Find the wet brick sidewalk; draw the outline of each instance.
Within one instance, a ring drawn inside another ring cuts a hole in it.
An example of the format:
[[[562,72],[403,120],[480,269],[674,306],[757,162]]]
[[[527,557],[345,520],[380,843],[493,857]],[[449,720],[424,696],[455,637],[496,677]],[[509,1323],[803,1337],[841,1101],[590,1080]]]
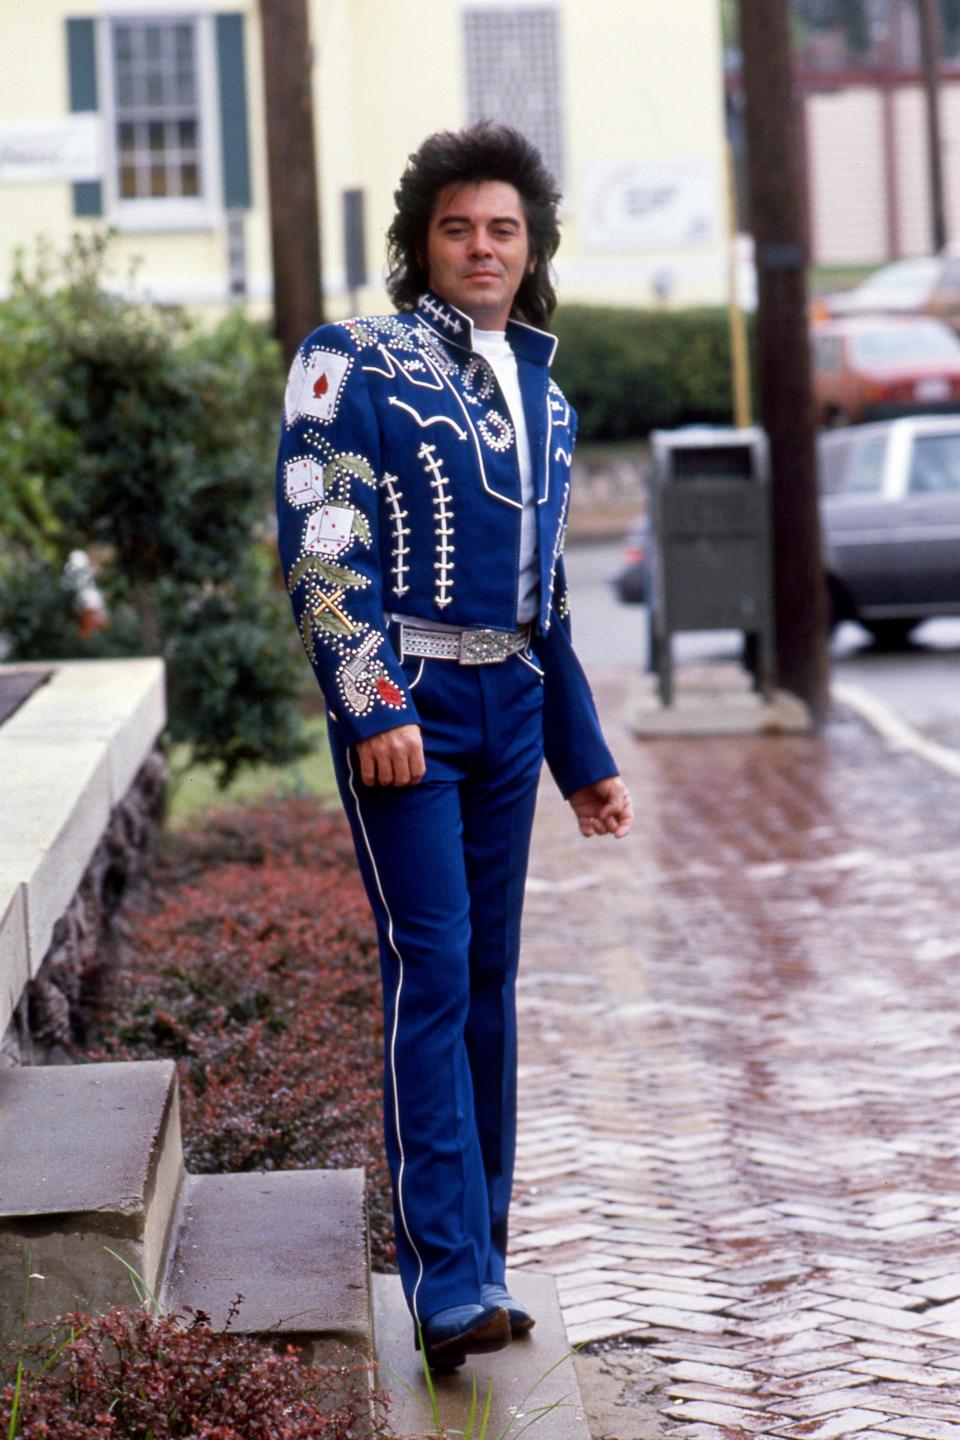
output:
[[[616,723],[624,708],[622,674],[593,677],[610,736],[639,811],[635,834],[625,842],[583,840],[549,780],[544,786],[528,889],[521,991],[521,1111],[512,1261],[557,1275],[571,1341],[614,1340],[596,1360],[615,1396],[594,1428],[594,1439],[784,1437],[823,1440],[845,1435],[960,1440],[960,932],[960,784],[916,757],[895,753],[847,711],[817,737],[633,741]]]

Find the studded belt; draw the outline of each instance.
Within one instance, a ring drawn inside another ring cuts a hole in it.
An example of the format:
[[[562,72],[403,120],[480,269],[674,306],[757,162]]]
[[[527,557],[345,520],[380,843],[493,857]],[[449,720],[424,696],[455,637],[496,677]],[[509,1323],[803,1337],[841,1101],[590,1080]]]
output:
[[[532,628],[528,625],[514,632],[470,628],[437,630],[400,624],[400,654],[458,661],[461,665],[474,665],[498,663],[528,647]]]

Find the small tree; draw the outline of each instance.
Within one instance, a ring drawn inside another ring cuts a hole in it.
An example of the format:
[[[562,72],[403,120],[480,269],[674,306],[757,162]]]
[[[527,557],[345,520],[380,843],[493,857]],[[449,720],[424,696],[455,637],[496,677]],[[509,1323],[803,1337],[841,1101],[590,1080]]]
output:
[[[0,539],[0,632],[13,659],[126,654],[161,654],[168,663],[172,735],[190,742],[196,757],[216,761],[224,784],[245,762],[288,760],[304,749],[295,707],[304,671],[292,639],[287,606],[273,585],[268,536],[269,494],[282,379],[278,351],[264,328],[235,311],[207,332],[176,311],[138,304],[109,291],[105,283],[106,240],[76,241],[64,261],[53,264],[43,255],[31,274],[19,266],[9,299],[0,304],[0,365],[9,384],[0,403]],[[75,548],[90,554],[110,618],[109,629],[88,636],[78,632],[76,587],[64,562]]]

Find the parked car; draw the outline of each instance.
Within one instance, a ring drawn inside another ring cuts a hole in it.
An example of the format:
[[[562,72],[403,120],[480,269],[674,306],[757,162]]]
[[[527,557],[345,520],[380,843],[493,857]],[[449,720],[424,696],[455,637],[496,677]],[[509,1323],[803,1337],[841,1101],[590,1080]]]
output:
[[[937,257],[900,260],[881,267],[859,285],[849,290],[829,294],[816,304],[818,309],[836,317],[871,314],[928,315],[944,320],[960,331],[960,247],[953,245],[945,248]]]
[[[922,620],[935,616],[960,614],[960,419],[922,415],[821,433],[818,438],[818,463],[825,574],[831,627],[846,618],[860,621],[882,645],[902,644]],[[646,599],[650,544],[646,521],[639,520],[627,539],[622,566],[613,583],[622,600],[642,602]]]
[[[820,435],[818,450],[825,568],[833,623],[848,617],[859,621],[882,643],[901,644],[923,618],[960,613],[960,420],[921,416]]]
[[[960,337],[943,322],[935,319],[868,316],[815,322],[812,328],[813,385],[818,423],[835,425],[887,418],[918,411],[960,411]]]

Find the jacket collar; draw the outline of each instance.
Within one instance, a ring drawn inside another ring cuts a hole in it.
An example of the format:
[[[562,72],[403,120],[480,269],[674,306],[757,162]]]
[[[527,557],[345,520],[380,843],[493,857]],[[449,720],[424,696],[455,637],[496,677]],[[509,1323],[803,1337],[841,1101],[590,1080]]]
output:
[[[449,345],[468,351],[474,350],[474,327],[472,318],[430,290],[419,298],[415,313],[423,323]],[[528,324],[510,318],[507,323],[507,337],[517,357],[548,367],[552,362],[558,342],[555,336]]]

